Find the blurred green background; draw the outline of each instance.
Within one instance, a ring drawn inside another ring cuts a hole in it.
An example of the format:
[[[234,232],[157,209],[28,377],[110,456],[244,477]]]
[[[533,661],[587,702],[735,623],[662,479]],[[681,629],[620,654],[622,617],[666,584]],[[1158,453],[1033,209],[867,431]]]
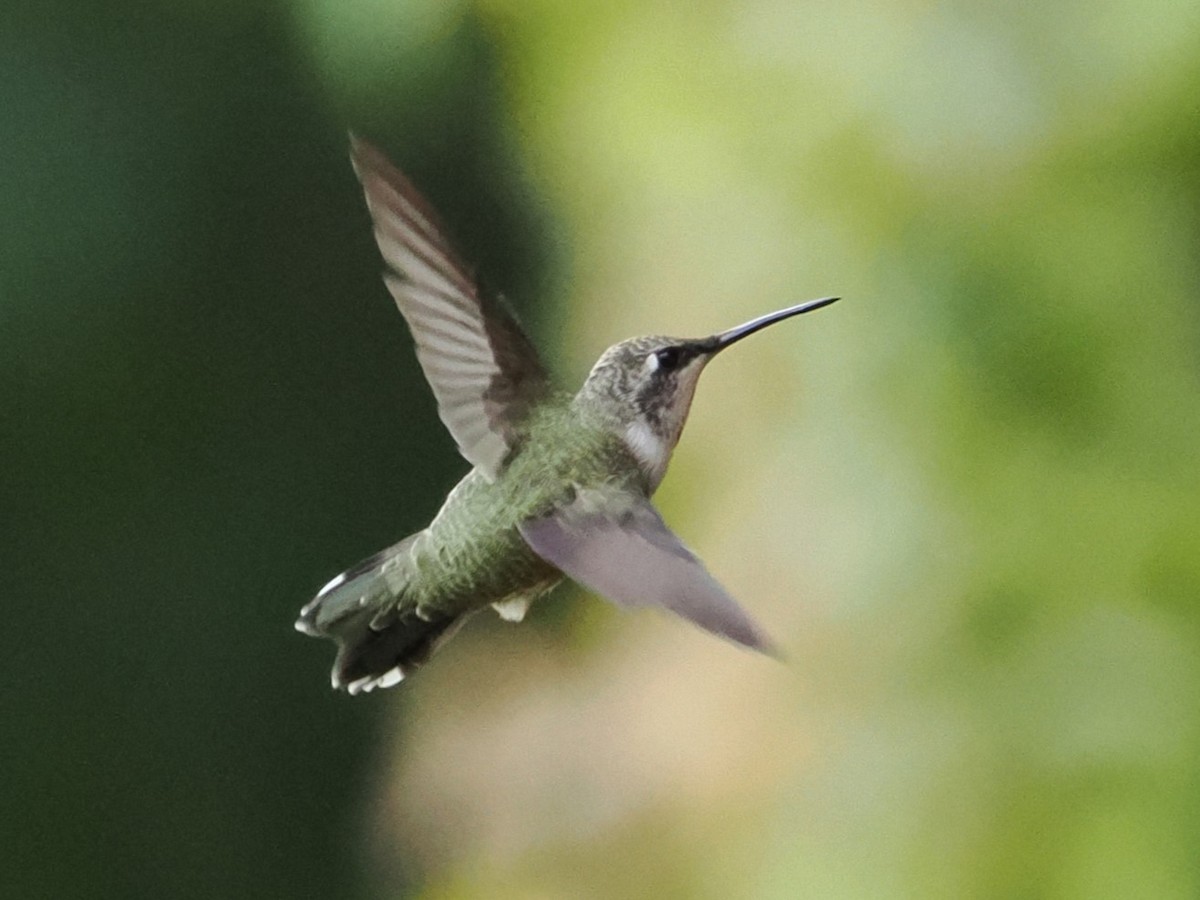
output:
[[[383,0],[170,3],[45,0],[0,11],[0,557],[5,573],[6,672],[0,694],[0,891],[10,897],[681,897],[1194,897],[1200,894],[1200,5],[1126,0],[1016,7],[999,3],[606,2]],[[381,270],[345,149],[348,126],[380,141],[432,199],[484,281],[511,296],[566,384],[576,385],[604,346],[636,333],[704,334],[801,299],[837,292],[843,304],[749,340],[707,374],[660,502],[669,520],[788,651],[787,665],[748,656],[663,616],[622,614],[565,590],[520,629],[479,619],[404,688],[353,701],[327,688],[331,648],[292,632],[294,613],[329,576],[426,523],[464,467],[439,424]]]

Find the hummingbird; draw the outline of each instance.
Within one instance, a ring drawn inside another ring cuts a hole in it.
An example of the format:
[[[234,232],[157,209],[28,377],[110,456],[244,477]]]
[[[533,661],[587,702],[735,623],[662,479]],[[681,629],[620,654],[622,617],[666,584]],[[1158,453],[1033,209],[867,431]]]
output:
[[[302,610],[294,626],[299,632],[337,642],[331,685],[352,695],[397,685],[418,668],[474,613],[491,605],[502,619],[520,623],[533,601],[567,577],[622,607],[663,607],[713,633],[754,651],[773,652],[764,632],[673,533],[651,503],[683,430],[700,373],[717,354],[766,326],[834,303],[835,296],[814,300],[766,314],[731,329],[702,338],[634,337],[606,349],[574,396],[555,389],[533,346],[502,297],[482,292],[453,249],[429,204],[377,147],[351,135],[351,162],[363,189],[386,271],[384,281],[414,337],[418,360],[436,398],[439,416],[472,469],[459,481],[429,525],[330,580]]]

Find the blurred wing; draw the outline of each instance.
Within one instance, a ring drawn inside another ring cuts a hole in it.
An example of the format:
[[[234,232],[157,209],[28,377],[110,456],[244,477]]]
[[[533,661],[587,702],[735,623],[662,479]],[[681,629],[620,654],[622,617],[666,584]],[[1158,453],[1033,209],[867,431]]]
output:
[[[760,629],[668,527],[648,500],[624,492],[581,489],[572,503],[543,518],[531,520],[519,526],[522,536],[537,554],[589,589],[620,605],[632,607],[663,606],[711,632],[755,650],[771,652],[770,643]]]
[[[533,346],[501,300],[483,297],[445,239],[429,206],[406,179],[375,147],[352,136],[352,163],[364,189],[379,248],[390,270],[384,279],[415,338],[418,358],[438,402],[439,414],[465,458],[492,478],[498,473],[517,438],[515,428],[548,389],[548,378]]]

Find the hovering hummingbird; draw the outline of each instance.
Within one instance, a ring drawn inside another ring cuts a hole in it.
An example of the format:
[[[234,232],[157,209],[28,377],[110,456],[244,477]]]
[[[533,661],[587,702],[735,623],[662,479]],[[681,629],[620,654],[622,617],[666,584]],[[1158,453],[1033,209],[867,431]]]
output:
[[[715,634],[757,651],[771,651],[766,636],[662,520],[649,498],[659,486],[685,423],[699,375],[715,354],[772,323],[834,303],[837,298],[823,298],[767,314],[724,332],[698,339],[637,336],[606,349],[574,397],[554,390],[534,348],[501,299],[482,293],[453,251],[428,204],[377,148],[352,136],[352,163],[364,190],[379,247],[388,269],[384,280],[415,338],[418,359],[435,395],[440,417],[472,469],[454,488],[429,526],[332,579],[302,611],[294,627],[308,635],[331,638],[339,645],[331,684],[352,694],[395,685],[412,672],[473,613],[491,604],[504,620],[521,622],[532,601],[567,576],[623,607],[663,606]]]

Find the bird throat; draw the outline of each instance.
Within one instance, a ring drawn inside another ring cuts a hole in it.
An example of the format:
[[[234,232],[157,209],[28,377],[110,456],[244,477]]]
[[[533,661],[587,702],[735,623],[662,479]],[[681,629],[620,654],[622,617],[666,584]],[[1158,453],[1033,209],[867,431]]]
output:
[[[638,417],[626,426],[623,436],[624,442],[640,465],[649,483],[651,493],[655,490],[665,475],[674,444],[669,442],[666,437],[659,434],[651,424],[643,417]]]

